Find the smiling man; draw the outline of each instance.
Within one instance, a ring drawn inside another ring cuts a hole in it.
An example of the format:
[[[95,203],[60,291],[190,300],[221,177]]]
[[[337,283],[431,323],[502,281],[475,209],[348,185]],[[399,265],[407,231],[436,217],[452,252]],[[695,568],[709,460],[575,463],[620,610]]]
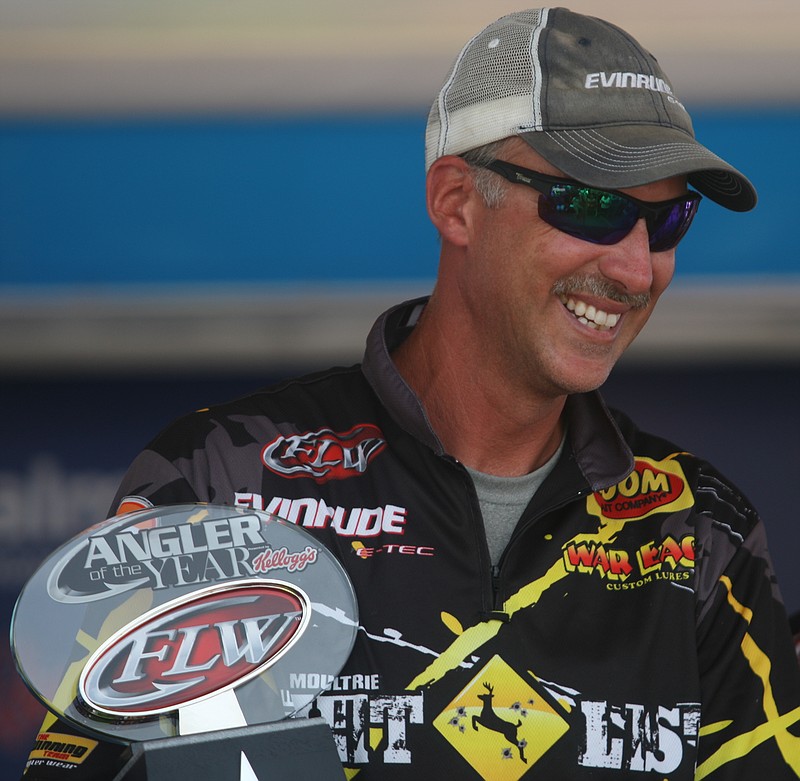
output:
[[[611,193],[573,182],[517,137],[463,156],[445,155],[432,162],[428,176],[428,211],[442,238],[438,282],[417,326],[392,356],[401,373],[421,399],[446,450],[466,465],[496,475],[513,476],[529,473],[551,457],[562,437],[562,414],[567,395],[594,390],[603,383],[619,357],[643,327],[674,273],[674,246],[655,252],[649,246],[647,218],[639,218],[635,197],[647,204],[646,208],[667,210],[658,220],[670,220],[675,211],[691,219],[698,195],[686,193],[685,177],[677,176]],[[466,161],[483,153],[495,158],[479,167],[522,186],[498,184],[493,197],[487,196],[480,172]],[[593,227],[599,234],[594,238],[584,229]],[[477,418],[481,426],[465,425]],[[628,219],[621,227],[614,220]]]
[[[126,474],[112,510],[201,501],[269,510],[302,527],[333,551],[353,579],[361,623],[351,658],[313,708],[329,722],[348,779],[667,779],[671,781],[800,778],[800,678],[759,515],[733,484],[706,462],[667,440],[642,432],[621,413],[608,411],[597,389],[645,324],[673,276],[676,250],[703,198],[739,212],[754,207],[756,195],[747,178],[695,141],[689,117],[654,58],[625,32],[606,22],[558,8],[517,12],[488,25],[461,50],[430,112],[426,142],[428,212],[442,239],[438,279],[431,297],[401,304],[380,317],[369,335],[363,364],[309,375],[182,418],[153,440]],[[91,750],[51,766],[34,750],[28,777],[111,778],[119,751],[91,740]],[[70,741],[75,729],[51,717],[39,739]]]

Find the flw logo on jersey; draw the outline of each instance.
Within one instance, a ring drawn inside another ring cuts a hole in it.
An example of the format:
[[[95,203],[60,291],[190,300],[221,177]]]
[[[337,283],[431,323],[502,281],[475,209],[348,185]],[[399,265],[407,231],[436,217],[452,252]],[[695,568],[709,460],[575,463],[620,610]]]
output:
[[[345,432],[336,432],[327,428],[305,433],[278,437],[266,445],[262,451],[262,462],[267,469],[285,478],[310,478],[319,483],[350,478],[363,474],[372,460],[385,449],[386,441],[380,429],[370,424],[360,424]]]
[[[634,469],[623,481],[607,489],[593,493],[587,499],[587,512],[598,517],[603,522],[640,520],[656,513],[670,513],[693,507],[694,499],[681,465],[678,461],[671,459],[656,461],[643,457],[636,457]]]

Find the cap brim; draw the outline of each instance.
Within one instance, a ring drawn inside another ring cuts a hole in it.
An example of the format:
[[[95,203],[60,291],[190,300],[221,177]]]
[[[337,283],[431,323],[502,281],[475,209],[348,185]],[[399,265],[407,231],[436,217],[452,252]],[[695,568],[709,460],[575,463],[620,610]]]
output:
[[[726,208],[741,212],[750,210],[757,204],[756,190],[744,175],[683,132],[672,128],[652,126],[621,125],[609,127],[572,130],[523,132],[519,134],[534,150],[569,177],[593,186],[614,189],[635,187],[675,176],[686,175],[691,186],[705,196]]]

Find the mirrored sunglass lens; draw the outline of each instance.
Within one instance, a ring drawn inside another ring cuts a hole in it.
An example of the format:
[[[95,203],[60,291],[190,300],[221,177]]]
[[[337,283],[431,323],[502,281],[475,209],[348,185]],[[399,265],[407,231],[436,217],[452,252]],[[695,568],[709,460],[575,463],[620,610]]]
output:
[[[542,219],[554,227],[568,234],[594,243],[605,244],[616,244],[629,233],[638,219],[639,213],[638,207],[630,201],[614,193],[598,189],[568,184],[554,184],[549,193],[542,196],[539,201],[539,213]]]
[[[697,209],[698,201],[688,199],[665,208],[658,214],[647,218],[647,222],[650,239],[650,250],[656,252],[674,248],[684,236],[690,225]]]

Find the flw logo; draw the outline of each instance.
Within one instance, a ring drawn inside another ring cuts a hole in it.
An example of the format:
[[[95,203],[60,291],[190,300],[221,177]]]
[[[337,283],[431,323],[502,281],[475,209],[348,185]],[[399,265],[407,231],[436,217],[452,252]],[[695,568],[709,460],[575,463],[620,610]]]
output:
[[[283,477],[292,478],[312,478],[318,483],[349,478],[363,474],[371,461],[385,448],[386,442],[380,429],[370,424],[361,424],[344,433],[326,429],[294,435],[277,437],[262,449],[262,463],[270,470]]]
[[[93,710],[120,718],[138,718],[168,712],[242,684],[260,674],[286,654],[301,637],[310,619],[310,605],[307,595],[296,587],[279,581],[255,579],[238,581],[205,589],[167,603],[140,617],[107,640],[90,658],[82,671],[78,684],[81,699]]]
[[[596,492],[587,498],[587,512],[605,521],[640,520],[656,513],[674,512],[694,506],[694,499],[681,466],[676,460],[655,461],[644,457],[636,457],[634,469],[628,477],[620,483],[605,490]]]

